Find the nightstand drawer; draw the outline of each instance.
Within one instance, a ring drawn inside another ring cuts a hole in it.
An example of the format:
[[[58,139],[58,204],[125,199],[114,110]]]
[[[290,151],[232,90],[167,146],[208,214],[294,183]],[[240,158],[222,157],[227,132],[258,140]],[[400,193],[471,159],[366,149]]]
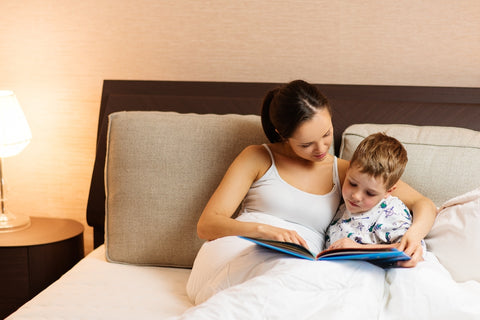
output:
[[[55,281],[83,258],[84,251],[83,242],[83,225],[75,220],[66,219],[31,217],[31,224],[29,228],[13,232],[0,233],[0,319],[4,318]]]
[[[77,262],[83,258],[83,253],[84,249],[83,244],[83,234],[76,237],[47,245],[43,245],[33,246],[29,248],[28,257],[29,255],[29,273],[30,283],[29,281],[30,290],[29,294],[31,299],[37,294],[59,278],[63,274],[74,266]]]
[[[8,299],[21,298],[29,295],[29,278],[28,255],[28,248],[18,248],[0,247],[0,272],[1,276],[0,287],[0,300]]]

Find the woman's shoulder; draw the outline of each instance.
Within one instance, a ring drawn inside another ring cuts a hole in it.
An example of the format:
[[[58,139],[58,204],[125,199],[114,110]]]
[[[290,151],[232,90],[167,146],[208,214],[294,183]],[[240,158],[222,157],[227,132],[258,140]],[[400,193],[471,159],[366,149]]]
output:
[[[351,161],[340,158],[337,157],[337,161],[339,166],[345,167],[348,168],[350,162]]]
[[[243,149],[237,158],[236,162],[247,168],[255,172],[257,179],[263,175],[268,169],[272,164],[270,155],[264,145],[249,145]]]
[[[343,186],[343,182],[345,178],[347,170],[349,166],[350,161],[339,158],[337,158],[337,165],[339,177],[341,183]]]
[[[241,154],[251,157],[262,157],[269,154],[268,153],[268,152],[264,145],[249,145],[242,150]]]
[[[249,145],[242,150],[238,157],[240,160],[245,161],[256,163],[266,163],[270,166],[271,160],[269,153],[265,147],[264,145]]]

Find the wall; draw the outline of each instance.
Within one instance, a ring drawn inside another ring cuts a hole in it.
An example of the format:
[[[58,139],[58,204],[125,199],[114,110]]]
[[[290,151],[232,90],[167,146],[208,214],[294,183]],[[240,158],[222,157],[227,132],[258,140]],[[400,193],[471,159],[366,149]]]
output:
[[[90,177],[94,158],[97,117],[103,79],[139,79],[285,82],[297,78],[319,83],[378,84],[480,87],[480,3],[475,0],[405,0],[327,1],[323,0],[295,1],[244,0],[240,1],[215,0],[207,1],[183,0],[177,1],[141,0],[24,0],[20,1],[4,0],[0,4],[0,88],[14,90],[22,106],[33,131],[33,141],[20,155],[5,159],[4,169],[8,187],[8,205],[11,210],[37,216],[69,217],[85,223],[85,211]],[[91,250],[92,231],[87,227],[85,236],[87,253]]]

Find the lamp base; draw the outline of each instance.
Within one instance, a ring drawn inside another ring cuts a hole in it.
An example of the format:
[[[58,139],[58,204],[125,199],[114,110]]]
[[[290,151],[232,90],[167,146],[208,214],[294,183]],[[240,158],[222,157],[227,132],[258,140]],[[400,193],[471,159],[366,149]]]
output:
[[[0,213],[0,233],[7,232],[12,232],[17,231],[28,228],[31,224],[30,217],[25,215],[18,214],[14,214],[10,212],[6,212],[4,213]]]

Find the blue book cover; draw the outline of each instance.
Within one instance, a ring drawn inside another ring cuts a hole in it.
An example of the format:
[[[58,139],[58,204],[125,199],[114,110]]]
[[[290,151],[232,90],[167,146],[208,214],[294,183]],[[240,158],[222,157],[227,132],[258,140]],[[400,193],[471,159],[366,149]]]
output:
[[[261,246],[297,257],[314,261],[323,260],[361,260],[370,262],[383,267],[389,266],[398,261],[410,260],[410,257],[402,251],[400,251],[395,248],[387,248],[383,247],[375,248],[348,248],[324,250],[317,255],[316,256],[306,248],[294,243],[269,240],[247,237],[239,237],[255,243]]]

